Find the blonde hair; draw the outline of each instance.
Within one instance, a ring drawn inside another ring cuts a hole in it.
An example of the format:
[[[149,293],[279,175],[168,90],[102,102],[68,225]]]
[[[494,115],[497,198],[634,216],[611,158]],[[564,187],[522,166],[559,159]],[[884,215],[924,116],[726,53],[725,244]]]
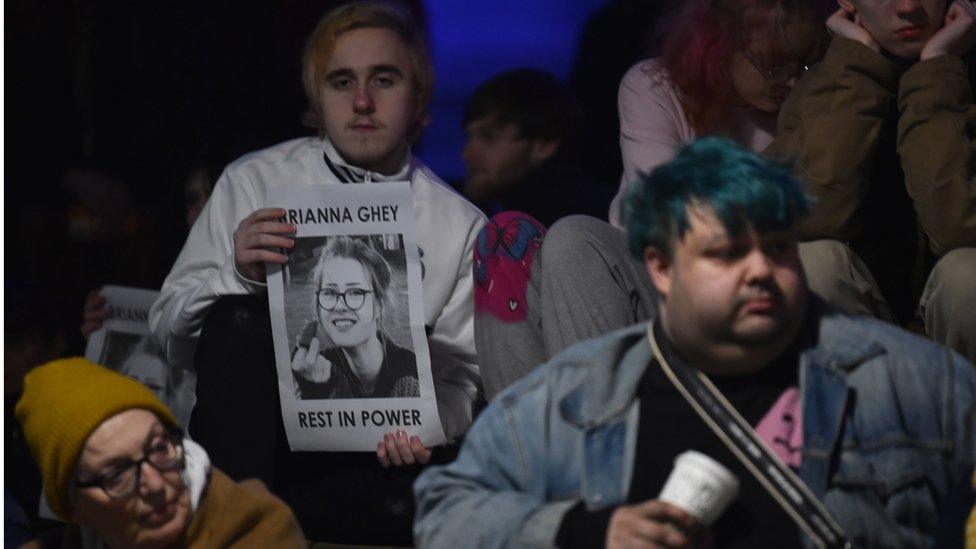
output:
[[[329,11],[319,22],[308,40],[303,57],[303,83],[309,107],[302,120],[307,126],[317,128],[320,136],[324,136],[325,131],[324,116],[320,102],[320,88],[324,84],[325,68],[339,38],[342,34],[355,29],[370,28],[388,29],[396,34],[406,46],[412,65],[413,78],[411,83],[414,96],[414,117],[417,122],[408,137],[412,139],[416,138],[426,122],[426,108],[433,89],[433,67],[429,56],[425,34],[414,16],[401,5],[390,2],[369,0],[349,3]]]

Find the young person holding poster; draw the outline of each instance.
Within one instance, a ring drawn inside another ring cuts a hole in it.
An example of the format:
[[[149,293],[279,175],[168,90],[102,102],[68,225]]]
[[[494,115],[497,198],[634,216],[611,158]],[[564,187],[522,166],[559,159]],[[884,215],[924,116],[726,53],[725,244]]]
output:
[[[269,192],[279,188],[408,181],[416,228],[416,246],[422,264],[423,316],[439,415],[446,435],[455,439],[467,429],[482,394],[474,346],[471,260],[473,239],[485,222],[482,213],[454,193],[410,152],[410,142],[424,126],[433,79],[423,33],[411,15],[396,5],[360,1],[331,10],[314,30],[305,52],[303,78],[309,105],[308,122],[318,129],[318,136],[294,140],[240,158],[225,169],[165,283],[150,316],[151,327],[174,365],[192,358],[208,313],[220,299],[266,292],[266,264],[287,264],[297,226],[280,221],[286,211],[265,199]],[[362,543],[410,543],[413,502],[410,490],[416,470],[404,467],[389,473],[383,467],[428,463],[433,453],[420,440],[400,428],[377,441],[376,456],[366,460],[362,454],[290,453],[287,449],[268,452],[277,476],[271,487],[292,506],[310,539]],[[242,452],[268,441],[234,413],[250,414],[255,405],[227,388],[243,391],[239,377],[258,375],[249,371],[235,371],[231,379],[208,382],[198,355],[198,402],[190,430],[202,408],[211,407],[221,418],[220,444],[238,443]],[[240,347],[262,344],[240,334],[227,333],[224,355],[240,354]],[[278,387],[246,387],[262,397]],[[213,369],[224,368],[228,358],[214,358]],[[281,440],[280,428],[265,435]],[[274,358],[268,357],[266,369],[274,369]]]

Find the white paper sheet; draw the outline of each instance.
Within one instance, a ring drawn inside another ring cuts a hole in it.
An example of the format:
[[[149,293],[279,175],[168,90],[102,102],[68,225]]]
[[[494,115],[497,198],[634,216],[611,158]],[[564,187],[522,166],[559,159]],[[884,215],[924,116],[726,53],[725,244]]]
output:
[[[287,209],[286,221],[299,227],[287,265],[268,265],[268,293],[283,421],[292,450],[345,451],[374,451],[384,435],[401,429],[418,436],[428,448],[445,442],[435,396],[424,324],[421,270],[409,184],[398,182],[372,185],[333,185],[297,188],[285,187],[269,191],[268,202]]]

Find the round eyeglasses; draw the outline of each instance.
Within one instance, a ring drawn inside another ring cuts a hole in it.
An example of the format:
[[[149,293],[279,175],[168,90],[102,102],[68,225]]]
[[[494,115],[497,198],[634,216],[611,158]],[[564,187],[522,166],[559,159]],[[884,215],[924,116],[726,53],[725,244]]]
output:
[[[767,69],[749,54],[749,52],[743,49],[742,54],[745,59],[759,72],[768,85],[774,86],[783,84],[794,78],[799,79],[809,71],[809,66],[797,62],[793,62],[783,65]]]
[[[353,288],[349,289],[344,292],[339,292],[333,289],[327,288],[316,290],[317,303],[320,308],[327,311],[331,311],[336,310],[340,297],[346,308],[354,311],[359,309],[364,305],[367,295],[373,292],[372,290],[357,288]]]
[[[140,484],[141,479],[142,465],[147,463],[160,472],[172,471],[182,468],[184,459],[184,452],[182,444],[182,433],[178,430],[174,430],[154,436],[146,447],[144,457],[138,460],[125,462],[116,466],[108,473],[87,481],[76,481],[72,484],[77,488],[101,488],[111,499],[120,499],[128,497],[136,491]]]

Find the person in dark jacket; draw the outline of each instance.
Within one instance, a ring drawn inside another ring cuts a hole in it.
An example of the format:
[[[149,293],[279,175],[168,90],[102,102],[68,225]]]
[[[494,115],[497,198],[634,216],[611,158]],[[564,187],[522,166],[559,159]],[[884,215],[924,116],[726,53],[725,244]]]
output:
[[[793,159],[797,174],[815,200],[812,213],[799,227],[808,283],[830,303],[848,312],[873,315],[888,321],[906,323],[921,320],[928,335],[972,360],[976,360],[976,209],[976,150],[973,146],[976,105],[973,101],[972,58],[976,41],[976,10],[969,1],[923,0],[908,2],[880,2],[872,0],[838,0],[840,8],[826,21],[833,37],[824,57],[797,86],[780,111],[777,136],[765,153],[772,157]]]
[[[603,217],[610,195],[585,178],[582,166],[582,152],[579,146],[581,110],[574,96],[554,75],[537,69],[521,68],[499,73],[479,86],[466,105],[462,123],[468,137],[461,155],[468,173],[463,188],[464,194],[490,216],[502,211],[511,210],[527,213],[544,225],[549,226],[561,217],[572,214],[585,214]]]

